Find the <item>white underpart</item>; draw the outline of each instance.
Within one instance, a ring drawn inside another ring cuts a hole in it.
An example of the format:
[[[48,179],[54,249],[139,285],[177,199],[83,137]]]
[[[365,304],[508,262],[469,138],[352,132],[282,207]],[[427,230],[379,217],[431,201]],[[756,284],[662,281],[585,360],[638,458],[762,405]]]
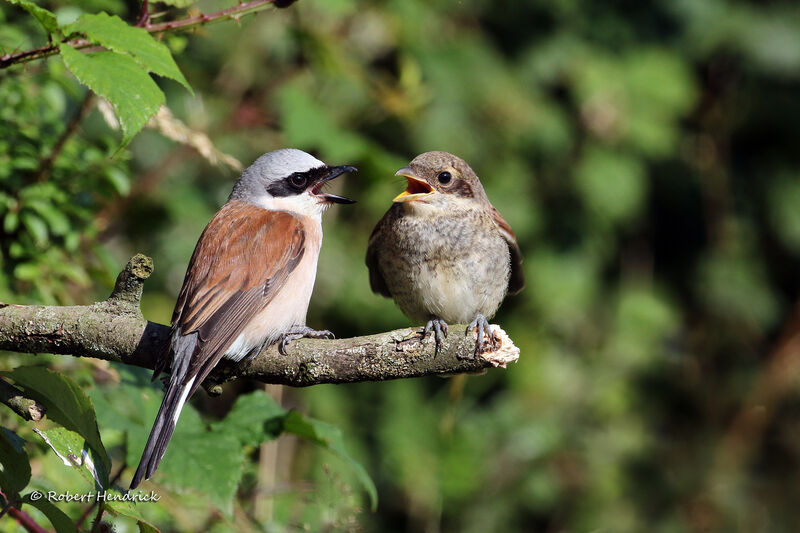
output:
[[[463,272],[459,272],[459,266],[449,267],[429,268],[427,264],[421,264],[422,272],[417,278],[420,288],[417,293],[423,298],[423,306],[433,314],[450,323],[468,323],[473,319],[476,312],[485,311],[487,295],[482,295],[470,283],[471,277]],[[493,314],[494,308],[489,313],[489,318]]]
[[[317,216],[305,218],[304,227],[306,231],[306,248],[301,261],[288,277],[283,287],[279,289],[265,309],[251,319],[244,331],[240,334],[226,351],[225,358],[238,362],[255,349],[275,342],[293,326],[305,326],[306,316],[315,281],[322,234],[319,214]]]
[[[235,362],[241,361],[249,352],[255,348],[255,346],[251,346],[245,336],[240,334],[235,340],[234,342],[228,349],[223,357],[231,360]]]
[[[321,216],[326,211],[330,204],[319,197],[314,195],[309,190],[301,194],[294,196],[275,198],[271,198],[272,209],[290,212],[309,217],[315,219],[321,223]]]
[[[184,404],[196,378],[196,376],[190,379],[184,386],[179,396],[176,409],[174,413],[172,421],[173,425],[176,425]]]
[[[245,200],[268,210],[289,212],[301,219],[306,233],[306,248],[301,261],[264,310],[250,320],[244,331],[238,336],[226,351],[224,357],[238,362],[258,348],[276,341],[293,326],[305,325],[306,315],[316,276],[317,264],[322,237],[321,222],[322,213],[329,207],[329,203],[311,193],[310,189],[301,194],[283,197],[274,197],[266,191],[257,196],[249,196]],[[257,160],[248,171],[257,169],[264,184],[284,179],[294,173],[322,167],[325,163],[298,149],[282,149],[266,154]]]

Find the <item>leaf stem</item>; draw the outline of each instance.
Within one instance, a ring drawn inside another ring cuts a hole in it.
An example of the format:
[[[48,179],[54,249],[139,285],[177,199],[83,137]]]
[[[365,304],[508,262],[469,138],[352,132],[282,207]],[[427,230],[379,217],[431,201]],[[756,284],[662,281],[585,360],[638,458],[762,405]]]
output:
[[[226,20],[238,20],[240,17],[261,11],[273,4],[277,0],[256,0],[241,3],[235,6],[217,11],[212,13],[190,16],[183,19],[152,24],[150,20],[147,6],[148,2],[144,0],[142,10],[137,25],[152,33],[164,33],[189,29],[198,26]],[[8,53],[0,56],[0,69],[7,68],[15,64],[27,62],[48,57],[58,52],[57,43],[20,52]],[[80,49],[92,46],[91,42],[85,39],[73,39],[66,42],[74,48]]]

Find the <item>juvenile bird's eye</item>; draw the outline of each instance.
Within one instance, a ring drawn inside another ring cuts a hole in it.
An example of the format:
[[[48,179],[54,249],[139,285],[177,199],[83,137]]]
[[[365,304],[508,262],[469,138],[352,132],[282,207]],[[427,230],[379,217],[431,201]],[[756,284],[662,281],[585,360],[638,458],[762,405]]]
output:
[[[450,173],[446,171],[442,171],[444,172],[439,173],[437,177],[438,181],[443,184],[447,184],[451,181],[452,177]]]
[[[290,177],[290,183],[292,187],[296,189],[301,190],[305,188],[308,180],[306,176],[302,174],[295,174]]]

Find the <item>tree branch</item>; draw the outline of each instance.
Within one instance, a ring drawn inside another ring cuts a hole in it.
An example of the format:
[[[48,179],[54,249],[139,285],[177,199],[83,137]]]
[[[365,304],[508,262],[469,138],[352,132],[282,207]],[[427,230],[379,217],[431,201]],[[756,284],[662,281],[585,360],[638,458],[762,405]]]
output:
[[[292,3],[279,0],[255,0],[248,2],[244,2],[232,7],[208,14],[193,15],[182,19],[160,23],[152,24],[146,11],[147,7],[145,2],[140,18],[137,22],[137,26],[145,29],[151,33],[161,33],[189,29],[196,26],[208,24],[225,20],[233,20],[237,21],[243,16],[263,10],[273,4],[277,7],[285,7]],[[45,46],[25,51],[3,54],[0,58],[0,69],[6,68],[17,63],[25,63],[30,61],[47,57],[58,53],[58,42]],[[79,49],[86,48],[93,45],[90,41],[81,38],[65,41],[74,48]]]
[[[218,384],[240,377],[252,378],[263,382],[296,386],[396,379],[435,374],[471,373],[517,361],[519,350],[502,330],[498,329],[498,348],[473,359],[475,336],[458,334],[467,326],[451,325],[451,333],[436,356],[431,336],[421,342],[418,328],[409,328],[360,337],[330,340],[301,339],[289,344],[287,356],[279,353],[276,345],[267,348],[251,360],[243,363],[219,365],[203,385],[213,394],[219,392]],[[143,283],[153,270],[152,259],[137,253],[119,275],[113,292],[107,300],[86,306],[32,306],[0,304],[0,349],[31,353],[50,353],[92,357],[152,369],[158,357],[167,348],[170,327],[144,320],[139,305]]]
[[[18,389],[4,380],[0,378],[0,402],[6,405],[22,418],[28,421],[37,421],[42,419],[46,412],[46,407],[34,400],[26,396],[24,392]]]

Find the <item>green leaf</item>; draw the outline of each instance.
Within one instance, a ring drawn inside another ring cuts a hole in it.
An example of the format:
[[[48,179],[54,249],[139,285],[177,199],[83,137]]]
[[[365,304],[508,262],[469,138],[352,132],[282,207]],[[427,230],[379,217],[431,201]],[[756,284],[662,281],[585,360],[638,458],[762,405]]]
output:
[[[119,120],[123,131],[123,146],[128,144],[165,102],[165,96],[147,72],[140,67],[131,57],[111,51],[107,51],[85,54],[62,42],[59,49],[66,66],[79,80],[93,91],[107,99],[112,105]]]
[[[228,516],[232,516],[233,508],[233,500],[243,471],[244,457],[241,442],[234,436],[219,432],[211,432],[205,431],[202,424],[187,424],[188,420],[182,416],[177,428],[186,428],[182,431],[176,431],[158,471],[163,475],[164,484],[179,489],[191,489],[208,496],[212,503]]]
[[[35,263],[19,263],[14,269],[14,277],[20,280],[28,281],[32,281],[36,279],[39,275],[40,271],[39,265]]]
[[[129,492],[117,486],[115,486],[105,491],[106,503],[106,509],[115,515],[122,515],[136,520],[140,533],[160,533],[160,531],[152,524],[143,519],[140,514],[136,509],[134,503],[125,498],[142,491]],[[145,497],[150,497],[150,494],[144,494]],[[153,502],[158,502],[154,498]]]
[[[59,31],[58,23],[55,14],[46,9],[40,7],[34,3],[28,0],[7,0],[12,4],[22,7],[24,9],[36,19],[48,34],[58,33]]]
[[[93,449],[83,437],[77,433],[61,427],[56,427],[48,430],[33,429],[61,460],[65,466],[77,469],[82,476],[95,488],[107,488],[109,484],[109,474],[110,462],[105,454],[101,455]]]
[[[4,217],[3,228],[6,233],[12,233],[17,229],[19,221],[18,211],[8,211]]]
[[[179,8],[184,8],[192,5],[196,3],[196,0],[159,0],[159,3]]]
[[[185,404],[174,434],[156,474],[155,481],[180,490],[189,489],[206,496],[221,510],[229,515],[232,511],[232,504],[242,473],[244,458],[241,442],[235,433],[228,434],[223,430],[208,431],[199,414],[191,405]],[[113,387],[98,387],[90,392],[95,403],[99,419],[104,428],[114,428],[127,433],[126,459],[129,465],[137,465],[164,395],[150,383],[147,372],[141,369],[127,368],[123,365],[114,365],[119,371],[121,382]],[[135,410],[130,409],[130,405],[137,405]]]
[[[333,452],[346,461],[353,470],[370,498],[371,510],[376,510],[378,501],[377,490],[372,480],[362,465],[349,455],[345,448],[342,433],[338,427],[307,417],[296,411],[290,411],[284,421],[284,431],[303,437]]]
[[[59,236],[64,235],[70,228],[69,220],[63,212],[57,208],[50,202],[39,201],[26,203],[25,206],[34,210],[46,221],[51,234]]]
[[[167,77],[179,82],[191,92],[191,88],[176,64],[167,46],[153,38],[149,32],[142,28],[131,26],[115,15],[110,17],[107,13],[102,12],[97,14],[84,14],[74,23],[65,28],[66,33],[84,33],[88,39],[116,52],[128,54],[143,68],[156,74]]]
[[[64,513],[48,500],[44,498],[32,499],[30,494],[26,494],[21,501],[36,508],[46,516],[53,526],[57,533],[77,533],[77,528],[74,522]]]
[[[11,372],[2,373],[9,377],[30,396],[46,406],[48,418],[66,428],[79,434],[89,445],[102,463],[102,471],[106,472],[106,477],[100,479],[103,486],[108,487],[108,479],[107,474],[110,468],[110,462],[101,440],[93,407],[90,400],[79,386],[61,374],[54,372],[42,367],[31,366],[18,368]]]
[[[635,216],[643,207],[647,186],[645,171],[642,161],[625,153],[596,147],[589,147],[575,168],[576,186],[587,206],[599,217],[614,222],[624,222]]]
[[[127,174],[121,170],[115,167],[109,167],[104,174],[107,179],[119,195],[123,196],[127,196],[130,191],[130,180]]]
[[[32,236],[38,247],[39,246],[44,246],[48,241],[48,233],[47,226],[42,219],[29,211],[24,211],[20,217],[22,222],[25,227]]]
[[[7,428],[0,428],[0,462],[3,468],[0,472],[0,486],[7,495],[14,495],[18,493],[27,486],[31,476],[30,463],[26,452],[24,448],[24,440]]]
[[[229,434],[238,438],[242,444],[255,446],[275,438],[282,432],[284,419],[288,412],[278,405],[273,398],[260,389],[251,393],[238,398],[233,408],[223,420],[212,425],[213,430]]]

